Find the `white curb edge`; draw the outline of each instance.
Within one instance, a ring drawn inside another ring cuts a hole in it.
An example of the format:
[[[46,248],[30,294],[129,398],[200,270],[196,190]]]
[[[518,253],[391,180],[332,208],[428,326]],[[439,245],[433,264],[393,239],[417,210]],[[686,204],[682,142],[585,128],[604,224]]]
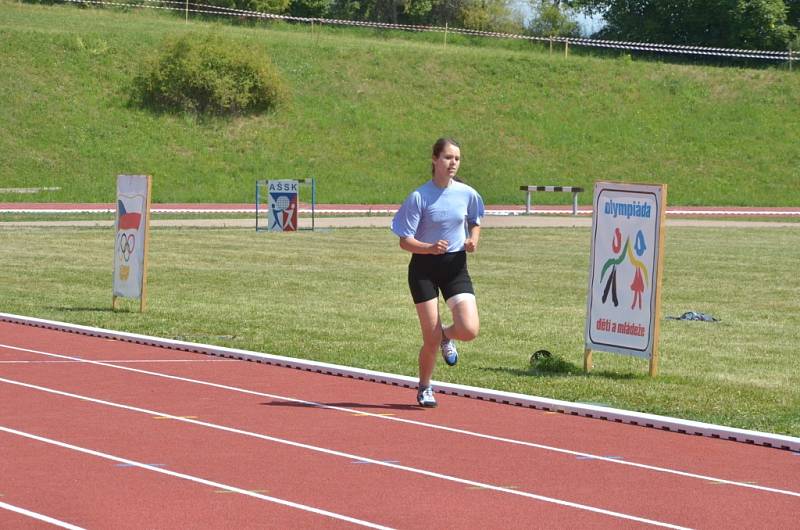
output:
[[[800,438],[783,435],[740,429],[602,406],[576,403],[528,395],[434,381],[436,392],[524,407],[659,429],[684,434],[696,435],[800,452]],[[277,366],[293,368],[330,375],[334,375],[410,388],[417,388],[417,379],[412,377],[355,368],[333,364],[223,347],[148,336],[10,314],[0,312],[0,321],[98,337],[114,339],[133,343],[258,362]]]

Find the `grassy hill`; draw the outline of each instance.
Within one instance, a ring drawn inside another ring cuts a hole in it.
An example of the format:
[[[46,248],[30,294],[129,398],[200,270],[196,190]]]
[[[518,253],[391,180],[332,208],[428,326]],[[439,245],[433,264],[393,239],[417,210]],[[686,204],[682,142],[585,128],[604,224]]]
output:
[[[431,42],[436,36],[412,40],[365,30],[322,29],[312,33],[308,27],[279,24],[245,27],[210,21],[190,21],[146,10],[128,12],[60,6],[40,6],[0,0],[0,120],[5,125],[0,132],[0,187],[57,187],[61,190],[29,195],[0,192],[0,201],[112,201],[115,175],[122,173],[154,174],[154,201],[250,202],[256,179],[317,177],[319,202],[348,203],[397,203],[429,174],[429,148],[438,136],[453,136],[462,143],[462,176],[479,189],[488,204],[523,203],[519,184],[583,185],[601,179],[668,183],[671,205],[800,205],[800,73],[776,67],[757,69],[682,65],[557,54],[522,43],[510,46]],[[291,90],[291,101],[273,114],[252,117],[202,119],[189,115],[159,115],[130,105],[131,82],[145,57],[155,52],[167,35],[209,31],[269,52]],[[541,199],[566,203],[571,198],[553,195]]]

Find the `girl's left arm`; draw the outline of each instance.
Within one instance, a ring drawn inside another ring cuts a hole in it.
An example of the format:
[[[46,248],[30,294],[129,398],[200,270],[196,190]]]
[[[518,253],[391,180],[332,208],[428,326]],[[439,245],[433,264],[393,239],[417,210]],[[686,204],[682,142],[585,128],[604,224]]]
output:
[[[465,243],[465,248],[467,252],[474,252],[477,248],[480,236],[480,225],[476,224],[470,224],[468,227],[469,236]]]

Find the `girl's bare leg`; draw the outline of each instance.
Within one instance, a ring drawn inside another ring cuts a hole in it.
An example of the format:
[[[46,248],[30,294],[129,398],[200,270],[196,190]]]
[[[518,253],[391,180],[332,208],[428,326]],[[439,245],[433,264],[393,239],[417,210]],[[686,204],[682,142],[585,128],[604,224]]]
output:
[[[471,341],[477,337],[480,328],[478,311],[476,302],[474,298],[465,298],[454,305],[451,310],[453,319],[453,324],[443,329],[446,338],[462,341]]]
[[[415,305],[418,314],[423,340],[423,344],[419,352],[419,371],[420,387],[428,386],[434,370],[438,351],[442,338],[441,322],[439,316],[439,298],[435,298]]]

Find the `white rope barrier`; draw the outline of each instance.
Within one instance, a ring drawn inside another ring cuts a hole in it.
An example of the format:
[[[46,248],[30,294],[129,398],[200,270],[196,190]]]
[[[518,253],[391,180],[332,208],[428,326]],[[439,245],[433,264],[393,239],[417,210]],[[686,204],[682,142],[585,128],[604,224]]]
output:
[[[448,33],[484,37],[524,40],[543,43],[560,43],[566,45],[659,53],[767,60],[792,62],[800,59],[800,51],[777,51],[711,47],[618,41],[596,39],[561,37],[544,37],[449,27],[383,23],[379,22],[288,16],[217,6],[172,0],[143,0],[139,3],[116,2],[105,0],[61,0],[66,3],[131,8],[145,8],[225,16],[232,16],[293,22],[388,29],[407,31]]]

